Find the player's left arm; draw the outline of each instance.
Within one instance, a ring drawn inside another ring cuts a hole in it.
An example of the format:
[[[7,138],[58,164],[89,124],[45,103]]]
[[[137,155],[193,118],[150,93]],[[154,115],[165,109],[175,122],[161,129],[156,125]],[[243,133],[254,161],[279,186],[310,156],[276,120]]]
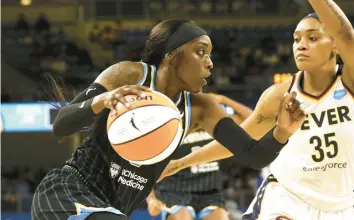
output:
[[[345,63],[343,73],[343,80],[353,93],[354,89],[354,30],[349,20],[339,6],[332,0],[308,0],[311,5],[319,17],[321,21],[326,29],[334,39],[336,43],[337,48],[342,59]]]

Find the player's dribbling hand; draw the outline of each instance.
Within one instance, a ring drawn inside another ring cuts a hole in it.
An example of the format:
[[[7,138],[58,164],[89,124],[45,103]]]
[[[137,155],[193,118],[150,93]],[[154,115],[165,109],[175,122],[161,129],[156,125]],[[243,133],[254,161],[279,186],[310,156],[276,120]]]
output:
[[[286,142],[286,140],[300,128],[305,118],[305,114],[303,110],[300,105],[301,105],[299,101],[296,98],[296,92],[292,92],[290,93],[286,93],[282,99],[280,103],[280,105],[278,113],[277,123],[277,127],[274,132],[275,136],[276,139],[280,142]]]
[[[135,95],[144,98],[145,96],[144,92],[148,92],[152,90],[147,87],[139,85],[125,85],[109,92],[105,93],[104,94],[103,100],[105,108],[107,108],[111,109],[112,113],[112,114],[116,114],[118,109],[117,106],[119,102],[127,108],[131,108],[129,103],[126,99],[125,96],[130,95]]]
[[[160,214],[162,209],[166,206],[161,202],[161,201],[156,198],[149,198],[146,200],[147,204],[148,211],[151,216],[156,216]]]

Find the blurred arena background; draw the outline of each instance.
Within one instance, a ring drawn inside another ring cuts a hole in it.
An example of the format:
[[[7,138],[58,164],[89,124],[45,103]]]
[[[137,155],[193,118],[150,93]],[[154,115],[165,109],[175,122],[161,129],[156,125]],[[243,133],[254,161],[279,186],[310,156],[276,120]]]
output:
[[[292,33],[298,20],[312,10],[306,0],[1,0],[1,8],[1,142],[1,219],[11,220],[30,219],[30,210],[32,195],[37,185],[49,169],[62,166],[66,160],[80,143],[85,134],[77,134],[63,141],[53,136],[51,132],[52,126],[57,110],[45,101],[49,101],[53,91],[46,78],[48,73],[63,79],[72,92],[67,97],[72,97],[88,86],[103,69],[122,60],[140,60],[140,53],[150,29],[162,19],[178,17],[191,19],[208,31],[215,46],[212,55],[214,66],[207,90],[220,93],[243,103],[253,108],[262,92],[270,85],[288,79],[297,70],[292,57]],[[262,180],[262,172],[234,166],[224,179],[224,187],[227,198],[227,206],[233,219],[238,219],[254,197],[255,191]],[[336,0],[350,18],[354,20],[354,0]],[[135,212],[131,219],[160,219],[149,217],[143,205],[140,210]]]

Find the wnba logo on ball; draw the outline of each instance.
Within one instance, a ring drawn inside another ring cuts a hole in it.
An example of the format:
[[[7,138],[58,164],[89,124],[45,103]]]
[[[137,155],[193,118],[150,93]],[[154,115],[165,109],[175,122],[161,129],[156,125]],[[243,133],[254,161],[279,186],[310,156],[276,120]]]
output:
[[[127,98],[127,101],[130,103],[137,101],[144,101],[153,100],[153,97],[151,96],[145,96],[144,98],[136,96],[131,96]]]

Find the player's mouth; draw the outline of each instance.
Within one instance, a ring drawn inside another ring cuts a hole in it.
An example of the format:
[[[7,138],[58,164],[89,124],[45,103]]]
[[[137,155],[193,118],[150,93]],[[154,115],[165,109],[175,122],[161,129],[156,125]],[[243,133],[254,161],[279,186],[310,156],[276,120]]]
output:
[[[202,78],[203,84],[205,87],[207,84],[207,80],[206,80],[209,76],[210,78],[211,73],[209,72],[205,75],[206,76]]]
[[[298,54],[296,57],[296,59],[300,61],[305,60],[306,60],[310,57],[304,54]]]

